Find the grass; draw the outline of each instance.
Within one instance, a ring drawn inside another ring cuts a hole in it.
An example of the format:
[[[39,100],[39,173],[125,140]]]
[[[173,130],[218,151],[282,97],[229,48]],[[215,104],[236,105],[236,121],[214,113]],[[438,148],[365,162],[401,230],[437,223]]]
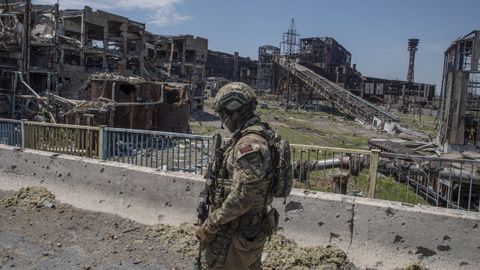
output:
[[[421,120],[421,124],[420,124],[418,115],[412,116],[414,115],[410,114],[396,113],[396,115],[400,120],[402,122],[406,124],[410,127],[426,132],[432,133],[432,134],[436,133],[436,116],[422,115]]]
[[[405,184],[397,182],[394,178],[381,175],[377,177],[377,184],[375,198],[378,199],[401,202],[412,204],[427,204],[423,198],[415,194],[415,192]],[[294,183],[294,188],[300,188],[323,192],[335,192],[335,184],[331,179],[332,174],[341,172],[338,168],[336,169],[329,169],[311,172],[309,183],[302,182],[297,179]],[[347,189],[348,193],[360,193],[366,196],[368,190],[369,182],[368,169],[364,169],[358,176],[350,176]],[[342,171],[346,173],[348,169]]]
[[[270,108],[268,109],[258,109],[257,112],[265,121],[270,122],[273,127],[281,134],[282,138],[289,140],[291,144],[304,144],[347,148],[364,149],[368,149],[368,137],[346,132],[340,132],[335,128],[336,122],[341,121],[347,124],[356,125],[353,121],[343,119],[343,117],[336,116],[325,112],[311,112],[290,110],[288,111],[276,108]]]
[[[310,134],[297,129],[294,129],[290,127],[278,126],[275,127],[275,129],[281,136],[284,139],[288,140],[290,144],[300,144],[319,145],[323,145],[324,143],[321,139]]]
[[[200,122],[191,122],[190,125],[191,130],[192,134],[203,135],[211,135],[216,129],[215,127],[201,124]]]
[[[368,149],[368,137],[351,135],[350,136],[346,135],[337,134],[337,135],[333,137],[332,144],[337,147],[347,148],[358,149]]]
[[[377,183],[375,195],[375,199],[379,199],[402,202],[413,204],[427,204],[425,200],[421,197],[415,194],[413,190],[405,184],[397,181],[392,177],[380,175],[377,178]],[[357,186],[361,188],[361,190],[368,190],[369,180],[368,170],[363,170],[356,178],[356,182]]]
[[[326,112],[322,112],[302,111],[290,110],[286,111],[282,109],[278,108],[270,108],[266,109],[257,109],[257,113],[261,116],[274,116],[280,118],[288,118],[304,120],[311,120],[315,117],[319,118],[320,117],[325,118],[334,117],[333,115]]]

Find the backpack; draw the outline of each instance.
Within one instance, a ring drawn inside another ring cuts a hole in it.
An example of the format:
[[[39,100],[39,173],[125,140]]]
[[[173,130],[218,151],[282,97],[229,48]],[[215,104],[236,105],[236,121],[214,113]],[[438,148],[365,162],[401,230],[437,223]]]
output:
[[[274,167],[273,177],[272,182],[272,192],[274,197],[279,198],[285,198],[290,195],[293,183],[293,172],[290,147],[288,141],[281,139],[280,135],[278,135],[278,140],[273,147],[274,157],[273,161]]]
[[[284,198],[286,201],[286,197],[290,195],[293,184],[293,171],[290,147],[288,141],[282,139],[280,135],[272,130],[267,123],[262,123],[260,130],[257,126],[252,126],[242,131],[242,135],[250,134],[253,133],[259,135],[268,141],[272,155],[272,170],[269,174],[270,181],[269,194],[276,198]]]

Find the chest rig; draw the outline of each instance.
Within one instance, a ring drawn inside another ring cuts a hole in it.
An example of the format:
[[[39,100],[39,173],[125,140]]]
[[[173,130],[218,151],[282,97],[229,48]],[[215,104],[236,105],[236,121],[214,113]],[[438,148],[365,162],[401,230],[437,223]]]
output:
[[[223,155],[222,167],[219,170],[218,178],[214,187],[210,190],[210,194],[214,194],[211,198],[212,211],[222,206],[223,203],[231,191],[231,189],[233,174],[236,158],[234,149],[239,140],[244,136],[250,134],[256,134],[267,140],[270,145],[275,137],[275,132],[265,123],[261,123],[258,118],[255,118],[250,121],[241,129],[235,132],[230,140],[222,147]]]

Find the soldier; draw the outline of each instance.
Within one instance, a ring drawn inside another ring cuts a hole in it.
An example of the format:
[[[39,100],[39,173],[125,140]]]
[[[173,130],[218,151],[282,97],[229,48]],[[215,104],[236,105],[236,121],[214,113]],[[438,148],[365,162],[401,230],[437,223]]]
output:
[[[223,149],[223,162],[219,170],[217,182],[209,187],[209,200],[211,207],[208,217],[202,226],[196,229],[195,233],[205,254],[204,265],[209,269],[261,269],[261,260],[263,248],[267,239],[276,228],[277,224],[272,224],[270,216],[271,211],[267,211],[267,206],[272,203],[273,195],[270,191],[273,182],[270,176],[273,170],[272,146],[276,137],[275,132],[266,124],[261,122],[259,116],[255,115],[255,110],[257,103],[256,96],[252,88],[243,83],[235,82],[226,85],[219,90],[215,100],[214,109],[220,115],[222,122],[233,134],[232,138]]]

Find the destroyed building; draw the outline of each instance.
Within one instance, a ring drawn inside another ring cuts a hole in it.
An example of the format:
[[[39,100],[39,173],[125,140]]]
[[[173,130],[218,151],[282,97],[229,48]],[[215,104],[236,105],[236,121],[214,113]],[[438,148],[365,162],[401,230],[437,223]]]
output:
[[[410,58],[409,67],[409,77],[407,81],[393,80],[363,76],[357,69],[356,64],[352,64],[352,55],[348,50],[332,37],[309,37],[300,39],[292,18],[288,31],[283,34],[282,49],[282,56],[274,61],[272,81],[271,86],[274,94],[282,96],[288,106],[317,109],[325,102],[332,104],[338,103],[332,95],[318,95],[319,91],[306,90],[305,82],[309,83],[306,77],[300,79],[295,69],[299,68],[308,73],[313,72],[322,77],[321,80],[330,85],[322,88],[334,87],[331,82],[368,102],[386,105],[400,105],[405,112],[412,108],[426,105],[433,106],[435,91],[435,85],[419,83],[414,82],[413,78],[414,57],[418,44],[418,39],[409,39]],[[260,68],[258,72],[265,72]],[[367,107],[372,107],[370,103]]]
[[[280,49],[274,46],[268,45],[263,46],[259,47],[257,75],[257,90],[260,92],[264,92],[272,89],[274,80],[274,61],[276,56],[277,58],[280,54]]]
[[[238,51],[232,54],[221,52],[208,50],[208,56],[206,66],[206,77],[222,77],[227,79],[231,81],[239,81],[247,84],[256,89],[257,73],[257,61],[252,60],[248,57],[240,57]]]
[[[463,150],[474,149],[480,146],[480,135],[478,131],[480,130],[480,74],[479,69],[480,55],[480,30],[476,30],[464,36],[453,42],[451,46],[445,51],[441,96],[441,102],[438,116],[439,124],[438,143],[442,146],[444,151],[448,151],[452,149],[459,150]]]
[[[184,133],[189,131],[189,127],[188,123],[190,110],[189,84],[156,82],[147,81],[139,77],[128,77],[116,76],[109,74],[97,74],[90,78],[91,82],[89,90],[91,97],[89,102],[80,102],[65,114],[69,123],[73,120],[75,124],[88,125],[88,124],[99,125],[104,125],[112,127],[136,129],[159,130]]]
[[[205,97],[215,97],[219,89],[230,82],[231,81],[227,79],[222,77],[208,77],[206,80],[205,93]]]
[[[71,92],[84,83],[90,74],[98,72],[112,72],[128,76],[135,75],[141,76],[145,73],[143,48],[145,47],[145,24],[133,21],[125,17],[98,10],[94,12],[89,6],[81,10],[69,10],[61,11],[63,34],[59,35],[61,52],[59,75],[59,81],[64,86],[60,88],[60,94],[65,97],[85,99],[89,96],[78,96],[82,93]]]
[[[207,39],[190,35],[181,35],[179,36],[157,36],[154,41],[155,41],[152,61],[155,66],[159,68],[166,68],[167,71],[172,78],[171,79],[192,81],[203,80],[205,77],[205,66],[207,59],[208,43]]]
[[[191,35],[181,35],[179,36],[158,36],[154,38],[153,51],[153,57],[148,61],[152,63],[154,69],[166,70],[168,77],[175,81],[192,84],[192,111],[203,110],[203,104],[206,73],[206,67],[208,47],[208,40],[201,37],[195,37]]]
[[[90,79],[96,74],[104,72],[127,78],[131,76],[140,77],[153,83],[157,81],[187,83],[179,88],[189,92],[187,101],[190,111],[203,109],[203,92],[205,84],[205,66],[209,40],[188,35],[178,36],[161,36],[146,32],[144,23],[133,21],[126,17],[86,7],[82,9],[60,10],[58,5],[32,5],[30,0],[18,1],[9,1],[1,0],[0,5],[0,26],[2,30],[0,36],[0,117],[21,118],[33,117],[54,122],[56,107],[49,103],[54,96],[57,102],[61,99],[71,105],[78,101],[91,101],[92,97],[90,90],[95,87],[95,81]],[[166,125],[154,124],[145,125],[155,128],[162,128]],[[169,130],[185,130],[181,127]],[[183,111],[178,113],[183,116]]]
[[[300,50],[298,55],[300,63],[331,81],[355,94],[372,102],[384,104],[398,104],[405,101],[407,107],[415,105],[419,106],[432,105],[435,94],[436,85],[413,82],[413,76],[411,82],[398,80],[394,80],[364,76],[358,71],[355,64],[351,64],[352,54],[334,39],[329,37],[300,38]]]
[[[310,38],[304,38],[300,39],[299,60],[301,64],[306,66],[333,82],[348,90],[359,88],[361,81],[361,74],[356,69],[356,65],[351,65],[352,54],[333,38],[329,37],[312,37]]]
[[[398,104],[402,100],[404,96],[409,104],[415,104],[423,106],[433,106],[433,102],[435,95],[436,87],[435,85],[419,83],[410,83],[405,81],[384,79],[371,77],[362,77],[361,85],[359,90],[351,90],[356,94],[369,101],[377,103],[388,104]]]

